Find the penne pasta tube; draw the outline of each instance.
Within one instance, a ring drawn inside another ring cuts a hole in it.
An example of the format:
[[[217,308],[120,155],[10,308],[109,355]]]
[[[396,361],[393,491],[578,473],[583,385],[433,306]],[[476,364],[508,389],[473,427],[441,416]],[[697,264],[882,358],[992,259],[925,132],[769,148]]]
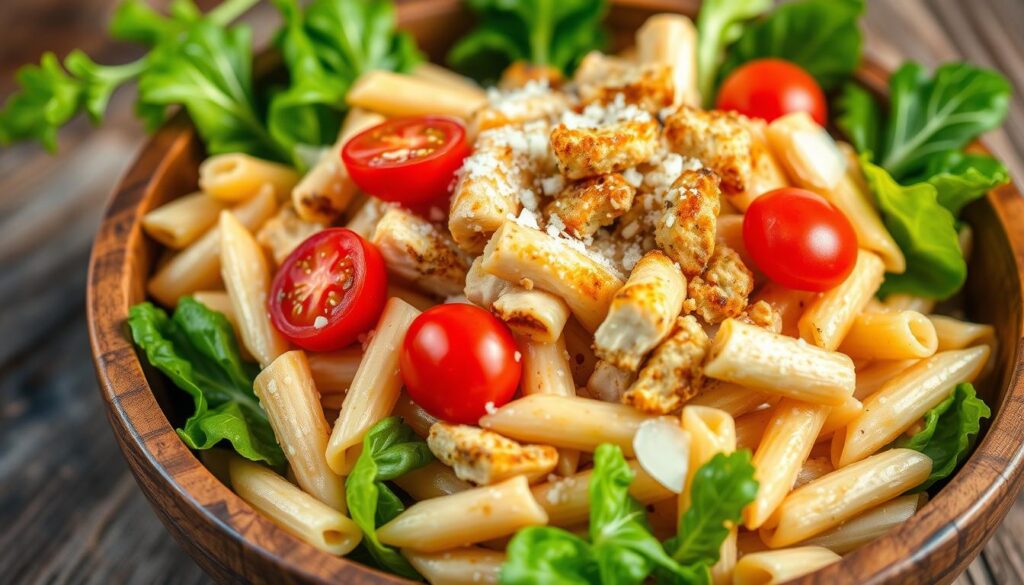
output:
[[[351,87],[346,97],[347,104],[352,107],[359,107],[389,116],[446,115],[466,119],[476,110],[487,103],[486,95],[449,86],[445,86],[417,77],[380,70],[374,70],[362,74]]]
[[[863,404],[854,397],[850,397],[843,404],[831,408],[825,421],[815,441],[820,442],[829,439],[837,432],[845,428],[850,422],[858,417],[863,411]]]
[[[590,378],[598,361],[592,350],[592,337],[575,318],[570,318],[562,331],[566,342],[566,348],[570,356],[570,366],[572,370],[574,381],[577,387],[585,386]]]
[[[400,299],[390,298],[386,305],[358,368],[333,429],[326,451],[328,465],[339,475],[346,475],[354,461],[353,457],[346,457],[348,450],[361,443],[364,434],[375,424],[390,414],[398,399],[401,385],[398,363],[399,349],[406,331],[420,312]]]
[[[223,211],[218,222],[221,239],[221,272],[238,324],[243,344],[262,366],[266,367],[289,348],[289,344],[272,323],[267,308],[267,303],[271,282],[271,275],[264,252],[250,232],[229,211]]]
[[[201,192],[197,192],[173,200],[145,214],[142,219],[142,227],[151,238],[172,249],[182,249],[195,241],[216,223],[221,211],[227,208],[225,204]]]
[[[587,470],[568,477],[560,478],[534,486],[532,492],[537,502],[547,513],[550,526],[570,527],[586,522],[589,516],[589,484],[593,471]],[[629,494],[645,505],[672,499],[675,495],[644,471],[636,460],[631,460],[627,462],[636,476],[629,487]]]
[[[454,494],[421,501],[411,506],[397,517],[377,529],[377,535],[383,544],[426,552],[435,552],[478,543],[514,533],[523,527],[547,524],[548,516],[534,498],[525,476],[517,476],[497,484],[470,489]]]
[[[504,280],[536,287],[559,296],[565,301],[574,315],[588,331],[595,331],[607,314],[613,295],[624,284],[611,270],[590,257],[562,243],[541,231],[521,226],[513,222],[506,222],[499,228],[485,248],[481,267],[487,272]]]
[[[815,347],[800,340],[773,333],[732,319],[727,319],[721,325],[713,341],[704,366],[704,375],[769,393],[826,405],[840,405],[854,392],[855,378],[853,362],[845,355]]]
[[[792,489],[796,489],[827,474],[835,470],[828,457],[810,457],[803,464],[797,476]]]
[[[640,63],[669,65],[672,73],[674,96],[673,105],[684,104],[696,107],[700,105],[700,96],[696,79],[697,32],[691,20],[684,15],[663,13],[654,15],[647,19],[636,33],[636,47]]]
[[[844,174],[832,189],[819,192],[846,216],[854,230],[859,246],[878,255],[882,260],[887,272],[900,274],[906,270],[906,260],[904,254],[885,227],[875,206],[870,192],[862,180],[859,162],[854,158]]]
[[[887,382],[919,361],[915,359],[908,360],[886,361],[874,361],[858,367],[856,373],[856,385],[854,395],[856,399],[862,401],[876,392]]]
[[[761,539],[757,531],[752,532],[740,528],[738,532],[737,543],[737,548],[738,558],[742,558],[747,555],[757,552],[769,550],[766,544]]]
[[[517,335],[526,337],[536,343],[549,344],[556,342],[561,334],[570,313],[568,307],[562,299],[550,293],[539,290],[527,290],[516,287],[509,290],[500,296],[492,305],[492,311],[500,319]]]
[[[220,258],[221,238],[220,229],[215,226],[163,265],[147,283],[147,292],[162,305],[174,308],[179,298],[199,290],[215,289],[220,281]],[[276,201],[271,187],[264,187],[256,196],[232,208],[231,213],[247,230],[254,231],[276,212]]]
[[[897,438],[901,434],[910,428],[931,409],[948,397],[958,383],[974,381],[984,366],[990,351],[987,346],[978,346],[969,349],[941,352],[912,366],[885,384],[880,390],[863,401],[863,412],[846,426],[846,432],[836,434],[832,442],[833,463],[838,468],[843,468],[874,453]]]
[[[814,298],[814,293],[789,289],[770,281],[760,288],[753,296],[751,300],[751,305],[761,301],[767,302],[780,317],[782,334],[791,337],[799,337],[798,323],[806,308]]]
[[[327,353],[311,353],[308,357],[309,366],[317,388],[322,393],[345,393],[354,379],[363,355],[361,347],[355,346],[349,348]]]
[[[342,512],[346,510],[343,480],[328,467],[325,454],[330,429],[324,417],[317,390],[304,351],[291,351],[283,354],[266,367],[254,380],[254,390],[287,459],[298,484],[303,490],[329,506]]]
[[[586,389],[590,396],[596,399],[612,403],[620,403],[624,395],[637,378],[635,373],[617,367],[608,362],[602,360],[597,362],[589,379],[586,384]]]
[[[806,546],[821,546],[841,555],[850,552],[879,537],[910,519],[917,511],[923,499],[919,493],[899,497],[875,507],[832,529],[802,543]]]
[[[397,297],[419,310],[423,311],[440,304],[435,298],[396,284],[389,283],[387,287],[388,298]]]
[[[733,585],[774,585],[784,583],[815,571],[841,560],[840,556],[826,548],[815,546],[801,546],[803,547],[757,552],[746,555],[737,563],[733,576]]]
[[[777,396],[749,389],[740,385],[722,381],[707,379],[704,383],[700,393],[690,400],[686,405],[703,406],[714,408],[725,411],[735,418],[758,409],[762,405],[778,400]]]
[[[994,351],[996,343],[995,330],[991,325],[974,323],[940,315],[929,315],[928,318],[935,329],[939,351],[959,349],[982,344],[987,345]]]
[[[296,211],[302,219],[313,222],[331,223],[344,213],[358,192],[358,188],[349,176],[341,158],[342,149],[349,139],[362,132],[385,121],[385,116],[358,108],[352,108],[347,115],[335,143],[291,190],[291,199]]]
[[[371,241],[379,250],[389,271],[394,274],[415,284],[423,290],[444,297],[462,294],[465,285],[468,263],[453,241],[433,224],[401,208],[395,207],[385,212],[377,224]]]
[[[880,308],[883,311],[891,311],[895,312],[908,310],[926,314],[931,312],[934,308],[936,304],[936,300],[905,294],[891,294],[886,297]]]
[[[935,353],[938,346],[938,339],[934,325],[926,316],[914,311],[902,311],[902,312],[862,313],[855,318],[852,326],[837,350],[855,359],[890,360],[899,360],[929,357]]]
[[[843,282],[834,288],[821,294],[807,308],[798,323],[800,337],[809,343],[833,352],[840,344],[852,326],[855,320],[878,290],[884,277],[885,268],[880,258],[871,252],[860,250],[853,270]]]
[[[403,548],[402,553],[412,566],[432,585],[458,585],[495,584],[499,583],[500,568],[507,558],[504,553],[477,547],[466,547],[441,552],[425,553]]]
[[[422,61],[414,67],[410,73],[413,77],[438,84],[472,93],[481,97],[486,97],[486,93],[484,89],[472,79],[457,73],[445,67],[426,61]]]
[[[537,394],[551,394],[561,396],[576,397],[576,392],[569,361],[569,355],[566,350],[564,338],[560,337],[553,343],[539,343],[519,337],[517,341],[522,354],[522,376],[520,385],[524,395]],[[571,449],[558,449],[559,457],[557,470],[560,475],[567,476],[575,473],[579,458],[579,452]]]
[[[826,129],[813,120],[807,112],[795,112],[777,118],[767,125],[765,135],[776,158],[786,170],[786,174],[793,180],[796,186],[815,191],[826,193],[834,189],[846,172],[846,159]]]
[[[737,444],[738,448],[746,448],[755,451],[760,443],[773,413],[772,407],[754,411],[736,418],[735,423]]]
[[[392,412],[393,415],[401,417],[405,423],[409,425],[418,436],[425,437],[429,436],[430,427],[439,420],[428,413],[421,407],[410,399],[404,392],[400,396]]]
[[[215,199],[229,203],[234,203],[251,198],[265,185],[270,185],[278,201],[283,201],[299,180],[297,173],[289,166],[260,159],[241,153],[229,153],[211,156],[201,163],[199,169],[199,188]]]
[[[832,472],[790,493],[767,524],[761,530],[761,536],[770,547],[777,548],[788,546],[826,532],[863,512],[913,488],[927,479],[932,470],[932,461],[928,456],[914,450],[897,448],[882,452]]]
[[[743,510],[744,525],[751,530],[759,528],[781,503],[791,489],[814,444],[831,409],[831,407],[806,403],[784,398],[774,409],[752,459],[759,486],[755,500]]]
[[[578,397],[570,397],[547,394],[533,394],[514,400],[480,419],[480,426],[516,440],[592,452],[602,443],[617,444],[628,457],[633,455],[632,439],[639,425],[648,417],[631,407]]]
[[[423,467],[407,472],[393,480],[395,484],[413,498],[418,501],[454,494],[473,488],[472,484],[458,478],[452,468],[445,465],[435,460]]]
[[[342,556],[352,551],[362,539],[362,533],[353,521],[340,512],[303,491],[269,469],[234,455],[228,465],[232,487],[237,494],[259,512],[296,537],[327,553]]]

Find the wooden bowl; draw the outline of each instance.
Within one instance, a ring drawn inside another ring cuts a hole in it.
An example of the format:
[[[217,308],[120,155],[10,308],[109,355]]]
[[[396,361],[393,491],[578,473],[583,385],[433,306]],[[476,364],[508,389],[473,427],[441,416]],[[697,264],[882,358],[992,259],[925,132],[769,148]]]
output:
[[[154,265],[158,247],[144,236],[139,223],[145,212],[195,188],[203,149],[187,119],[179,114],[151,138],[114,193],[97,236],[91,258],[87,301],[91,343],[100,385],[117,440],[142,489],[173,536],[206,571],[220,581],[264,583],[402,583],[400,579],[347,560],[322,553],[275,526],[219,482],[177,437],[170,420],[179,423],[185,418],[181,392],[171,387],[161,375],[141,363],[128,337],[125,321],[130,306],[145,299],[144,284]],[[798,583],[948,583],[964,570],[1006,514],[1024,482],[1024,362],[1021,357],[1022,303],[1024,264],[1024,201],[1012,185],[1006,185],[968,209],[968,219],[975,228],[975,249],[965,292],[969,318],[994,325],[1000,342],[986,397],[996,412],[982,440],[961,471],[921,511],[905,524],[823,570],[800,579]],[[457,0],[403,2],[398,9],[401,26],[411,31],[429,54],[437,59],[470,22]],[[636,29],[650,13],[673,10],[694,13],[697,1],[620,0],[614,3],[609,23],[617,47],[628,45]],[[859,74],[861,80],[876,90],[884,89],[885,72],[869,64]]]

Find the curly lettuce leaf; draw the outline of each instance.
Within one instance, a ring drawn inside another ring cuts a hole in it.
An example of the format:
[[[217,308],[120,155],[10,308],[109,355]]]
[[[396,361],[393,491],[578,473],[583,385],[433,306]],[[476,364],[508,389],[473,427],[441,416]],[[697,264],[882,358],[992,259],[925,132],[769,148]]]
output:
[[[735,44],[730,47],[718,75],[720,80],[745,63],[760,58],[779,58],[795,63],[812,75],[825,90],[835,87],[850,77],[860,62],[862,38],[857,22],[864,10],[864,0],[801,0],[781,5],[766,17],[750,25]]]
[[[964,206],[981,197],[994,188],[1009,182],[1009,174],[1005,166],[999,161],[987,155],[967,154],[960,151],[947,151],[931,158],[924,174],[925,180],[936,188],[938,202],[955,216],[959,216]]]
[[[194,412],[176,432],[190,448],[198,450],[209,449],[225,439],[242,456],[253,461],[262,461],[272,466],[282,465],[285,459],[265,414],[252,390],[255,372],[242,362],[232,328],[226,318],[189,297],[181,299],[172,317],[148,302],[137,304],[130,309],[128,323],[134,342],[151,365],[167,375],[175,385],[193,396]]]
[[[414,432],[397,417],[389,417],[375,424],[363,437],[363,450],[346,481],[346,499],[351,517],[364,533],[363,545],[379,566],[398,575],[412,579],[421,579],[420,575],[397,550],[380,542],[376,532],[377,527],[386,523],[398,516],[406,508],[398,496],[384,483],[425,465],[432,461],[433,457],[426,443],[416,436]]]
[[[697,67],[698,87],[706,108],[711,108],[715,99],[714,90],[719,68],[725,56],[726,48],[742,36],[748,21],[753,19],[772,8],[772,0],[705,0],[701,6],[697,21],[698,38],[697,49]]]
[[[967,458],[979,433],[982,419],[991,417],[991,409],[977,396],[973,385],[969,383],[962,383],[957,385],[953,393],[938,405],[926,413],[923,428],[912,436],[897,441],[896,446],[917,450],[933,460],[932,472],[924,483],[914,489],[913,493],[924,491],[939,481],[951,475]]]

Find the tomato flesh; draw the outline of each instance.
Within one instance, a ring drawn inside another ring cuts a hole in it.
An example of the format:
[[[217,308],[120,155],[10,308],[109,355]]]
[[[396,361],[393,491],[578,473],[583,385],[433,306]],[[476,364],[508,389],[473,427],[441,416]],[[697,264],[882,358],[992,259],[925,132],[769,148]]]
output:
[[[424,116],[420,117],[392,119],[357,134],[344,145],[341,155],[349,175],[361,190],[382,200],[399,203],[414,210],[425,210],[432,206],[446,209],[449,192],[456,172],[469,152],[463,126],[455,120],[443,117]]]
[[[486,310],[468,304],[446,304],[429,309],[415,319],[405,336],[400,354],[401,375],[410,398],[433,416],[453,423],[474,424],[486,413],[489,406],[499,407],[510,401],[518,386],[521,374],[520,354],[508,328]]]
[[[717,98],[716,107],[721,110],[735,111],[749,117],[764,119],[769,122],[792,112],[806,112],[820,125],[824,126],[827,121],[827,107],[824,93],[814,78],[799,66],[785,60],[768,58],[751,61],[733,71],[723,82]]]
[[[811,291],[825,291],[841,283],[852,271],[856,260],[858,247],[855,232],[846,216],[817,193],[795,188],[782,188],[764,194],[753,201],[744,216],[743,229],[744,242],[750,256],[759,269],[771,279],[789,288]]]
[[[295,345],[311,351],[333,351],[349,345],[375,325],[384,307],[387,281],[383,259],[375,247],[350,229],[331,228],[316,233],[299,245],[283,262],[273,280],[268,305],[272,321],[276,328]]]

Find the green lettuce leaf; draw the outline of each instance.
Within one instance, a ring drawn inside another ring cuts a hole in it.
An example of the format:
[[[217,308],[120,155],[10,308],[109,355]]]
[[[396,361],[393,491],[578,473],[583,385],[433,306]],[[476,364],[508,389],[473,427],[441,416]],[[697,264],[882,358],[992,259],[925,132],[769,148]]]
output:
[[[351,517],[364,533],[363,544],[379,566],[398,575],[412,579],[421,579],[420,575],[397,550],[380,542],[375,529],[398,516],[405,508],[398,496],[383,482],[394,479],[429,463],[433,457],[426,443],[416,436],[414,432],[397,417],[389,417],[375,424],[363,438],[363,450],[346,481],[346,499]]]
[[[208,449],[226,439],[241,456],[254,461],[262,461],[272,466],[282,465],[285,459],[265,414],[252,390],[255,371],[242,362],[232,328],[224,316],[207,308],[190,297],[181,298],[172,318],[162,310],[147,302],[133,306],[129,311],[128,325],[135,343],[150,364],[168,376],[174,384],[191,395],[194,403],[194,412],[177,432],[190,448],[199,450]]]
[[[697,21],[698,38],[697,53],[697,66],[698,88],[706,107],[711,107],[714,103],[715,97],[714,90],[719,68],[723,60],[727,47],[741,37],[747,22],[772,8],[772,0],[705,0],[701,5]]]
[[[835,113],[834,120],[835,124],[846,136],[859,153],[874,153],[879,151],[884,116],[879,105],[871,93],[856,83],[851,82],[844,84],[837,97],[834,106]]]
[[[879,293],[883,296],[894,293],[902,293],[936,299],[944,299],[956,293],[966,280],[967,268],[960,249],[954,215],[939,203],[936,187],[928,182],[904,187],[896,182],[885,169],[871,162],[869,155],[861,155],[860,161],[866,180],[878,203],[886,227],[905,255],[907,268],[903,274],[888,274]]]
[[[542,526],[521,529],[510,542],[506,550],[508,559],[501,568],[500,581],[501,585],[590,585],[601,582],[597,562],[587,541],[573,534],[558,528]]]
[[[1009,174],[1005,166],[999,161],[987,155],[969,154],[953,150],[944,152],[930,160],[924,174],[925,180],[936,188],[938,202],[955,216],[959,216],[964,206],[981,197],[996,187],[1009,182]]]
[[[781,5],[766,17],[750,25],[735,44],[730,47],[718,76],[720,80],[745,63],[760,58],[779,58],[795,63],[812,75],[825,90],[829,90],[849,78],[860,62],[862,40],[858,20],[864,9],[864,0],[802,0]]]
[[[951,475],[966,459],[973,447],[980,429],[981,420],[991,417],[991,411],[984,401],[977,397],[974,387],[969,383],[962,383],[957,385],[953,393],[938,405],[926,413],[923,428],[912,436],[898,440],[895,446],[917,450],[933,460],[932,472],[924,483],[914,489],[912,493],[925,491],[935,483]]]

